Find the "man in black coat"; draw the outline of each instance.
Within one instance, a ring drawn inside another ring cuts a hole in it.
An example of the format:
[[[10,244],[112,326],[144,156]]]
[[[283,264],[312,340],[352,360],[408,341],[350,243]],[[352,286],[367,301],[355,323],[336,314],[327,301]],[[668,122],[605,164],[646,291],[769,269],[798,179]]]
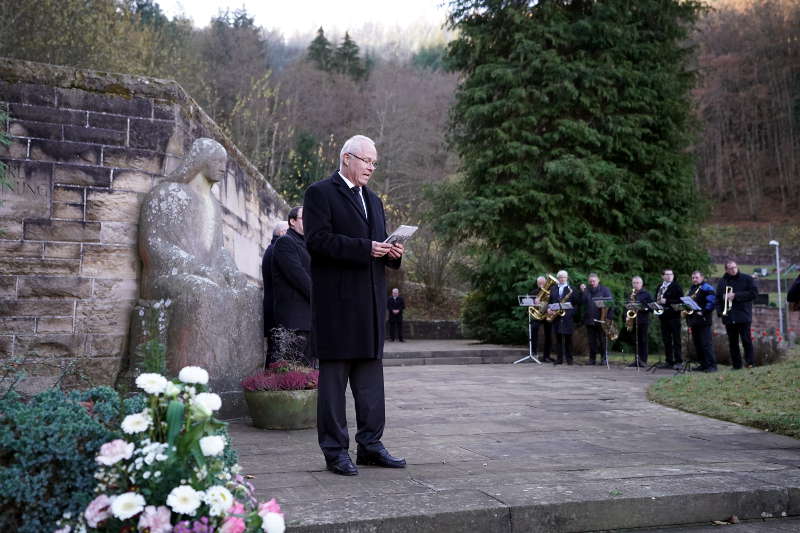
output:
[[[597,298],[609,299],[605,304],[608,309],[605,319],[609,320],[613,318],[613,308],[610,307],[612,296],[611,290],[600,284],[598,274],[591,272],[588,277],[589,287],[581,283],[582,302],[584,313],[583,321],[586,327],[588,344],[589,344],[589,354],[588,365],[596,365],[596,355],[600,353],[601,361],[605,359],[605,333],[600,322],[602,308],[598,308],[594,300]],[[604,361],[600,362],[604,365]]]
[[[399,342],[404,342],[403,335],[403,312],[405,306],[403,297],[399,295],[399,289],[393,287],[392,294],[387,301],[387,309],[389,313],[389,336],[392,341],[399,340]]]
[[[657,290],[655,301],[663,307],[663,312],[659,317],[662,339],[664,346],[666,362],[658,366],[662,368],[671,368],[680,369],[682,364],[681,333],[681,317],[680,310],[676,310],[673,306],[681,304],[680,298],[684,295],[682,289],[678,282],[674,280],[674,273],[670,268],[662,271],[662,283]]]
[[[553,330],[555,334],[556,347],[558,355],[554,364],[558,365],[563,363],[565,359],[568,365],[573,365],[572,342],[572,337],[575,328],[574,317],[579,299],[578,295],[574,289],[568,284],[568,273],[562,270],[557,273],[557,277],[559,284],[551,290],[550,297],[550,303],[570,303],[573,309],[562,310],[563,314],[558,312],[553,320]]]
[[[705,281],[704,275],[700,271],[696,271],[692,273],[693,285],[689,288],[688,295],[692,297],[701,310],[687,315],[686,320],[688,326],[691,330],[692,339],[700,364],[692,370],[716,373],[717,369],[714,355],[711,330],[715,305],[715,292],[713,287]]]
[[[791,304],[789,309],[792,311],[796,311],[800,310],[800,274],[794,282],[787,294],[787,302]]]
[[[637,354],[636,359],[627,367],[643,367],[647,364],[649,343],[648,334],[650,319],[650,311],[649,304],[653,302],[653,298],[649,292],[643,288],[643,279],[639,276],[632,277],[632,286],[635,296],[635,302],[641,306],[641,309],[635,311],[636,315],[634,319],[634,332]]]
[[[311,295],[310,256],[306,248],[303,235],[303,207],[299,206],[291,209],[288,216],[289,228],[284,236],[278,239],[273,248],[271,273],[274,299],[273,309],[276,326],[293,332],[301,340],[290,348],[298,354],[281,353],[277,355],[288,356],[303,354],[306,364],[312,364],[308,346],[309,334],[311,326]],[[284,351],[290,346],[283,346]]]
[[[740,339],[744,350],[745,362],[748,368],[755,365],[751,334],[752,312],[752,305],[757,296],[758,291],[752,277],[739,271],[735,261],[727,261],[725,267],[725,273],[718,283],[716,290],[716,307],[718,316],[722,318],[728,337],[731,361],[733,369],[742,369],[742,362],[739,344]],[[726,299],[730,302],[728,313],[723,315]],[[732,287],[730,293],[726,296],[726,287]]]
[[[342,475],[354,475],[358,472],[348,453],[349,441],[345,411],[345,390],[349,380],[355,403],[357,430],[357,464],[399,468],[405,467],[405,460],[391,456],[381,442],[385,420],[382,358],[386,308],[385,267],[398,268],[404,250],[401,244],[386,244],[385,218],[383,205],[377,195],[365,187],[377,165],[377,152],[373,141],[363,136],[356,136],[346,141],[340,153],[340,168],[333,175],[310,186],[304,195],[304,223],[306,242],[311,258],[313,344],[320,369],[317,419],[319,443],[330,471]]]
[[[262,261],[262,278],[264,294],[263,303],[264,327],[264,336],[267,340],[267,349],[266,366],[268,366],[272,359],[274,354],[275,344],[272,334],[272,330],[275,326],[273,310],[273,304],[272,275],[271,270],[274,245],[279,238],[285,234],[288,228],[287,223],[282,221],[277,223],[273,229],[273,234],[271,242],[266,249]]]

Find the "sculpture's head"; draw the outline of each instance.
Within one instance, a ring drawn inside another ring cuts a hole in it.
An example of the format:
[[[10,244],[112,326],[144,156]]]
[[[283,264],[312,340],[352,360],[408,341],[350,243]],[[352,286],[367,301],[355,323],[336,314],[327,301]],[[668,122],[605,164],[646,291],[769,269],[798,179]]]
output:
[[[224,178],[227,166],[227,152],[221,144],[211,138],[198,138],[193,143],[189,153],[179,168],[171,176],[172,181],[185,182],[191,181],[197,174],[202,174],[213,183],[217,183]]]

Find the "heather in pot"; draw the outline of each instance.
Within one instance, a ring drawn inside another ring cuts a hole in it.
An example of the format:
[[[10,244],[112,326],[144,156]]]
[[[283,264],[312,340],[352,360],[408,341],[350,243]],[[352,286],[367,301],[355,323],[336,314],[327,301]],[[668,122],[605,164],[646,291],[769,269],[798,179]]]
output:
[[[255,426],[265,429],[298,429],[314,427],[316,422],[317,391],[319,371],[294,361],[282,359],[270,364],[267,369],[244,379],[242,385],[250,414]]]

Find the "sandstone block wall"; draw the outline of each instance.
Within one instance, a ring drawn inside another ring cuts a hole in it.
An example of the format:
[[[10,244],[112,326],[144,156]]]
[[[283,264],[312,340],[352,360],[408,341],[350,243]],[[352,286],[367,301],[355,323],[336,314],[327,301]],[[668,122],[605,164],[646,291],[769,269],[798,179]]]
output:
[[[138,214],[143,195],[178,166],[194,139],[202,136],[213,138],[225,146],[229,155],[227,178],[214,189],[223,206],[225,243],[242,271],[260,284],[260,260],[275,223],[286,215],[287,205],[214,123],[175,82],[79,70],[0,58],[0,106],[9,116],[0,127],[11,136],[11,146],[0,148],[0,159],[8,165],[12,188],[0,192],[0,358],[28,356],[28,369],[44,385],[60,372],[58,367],[70,362],[95,384],[112,384],[126,351],[131,310],[138,297],[140,266],[136,245]]]

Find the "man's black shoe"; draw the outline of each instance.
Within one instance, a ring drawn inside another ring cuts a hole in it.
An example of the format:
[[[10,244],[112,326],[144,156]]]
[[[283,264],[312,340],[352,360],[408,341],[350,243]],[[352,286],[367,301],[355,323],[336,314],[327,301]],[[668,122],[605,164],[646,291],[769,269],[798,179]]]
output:
[[[559,365],[563,364],[563,361],[559,360],[556,360],[552,363],[555,365]]]
[[[708,368],[704,365],[698,365],[691,368],[692,371],[701,372],[706,370]]]
[[[607,365],[607,360],[606,358],[602,358],[600,361],[600,365]]]
[[[405,342],[404,339],[399,339],[399,342]]]
[[[635,368],[637,367],[642,368],[646,366],[644,363],[635,361],[631,363],[626,366],[630,368]]]
[[[357,453],[357,459],[356,463],[359,465],[369,465],[390,468],[406,468],[406,459],[394,457],[384,448],[376,452],[371,452],[360,448]]]
[[[552,358],[548,357],[543,357],[541,360],[541,362],[545,363],[546,362],[554,362],[554,360]]]
[[[353,476],[358,474],[358,471],[356,467],[353,463],[349,455],[345,453],[335,459],[331,460],[326,459],[326,464],[327,470],[339,475],[348,476]]]
[[[596,361],[593,359],[591,359],[587,361],[586,365],[589,366],[594,366],[596,365]]]
[[[660,362],[662,363],[657,363],[654,368],[661,369],[673,369],[674,365],[674,363],[666,362]]]
[[[709,367],[703,370],[703,371],[707,373],[713,373],[718,371],[716,367]]]

